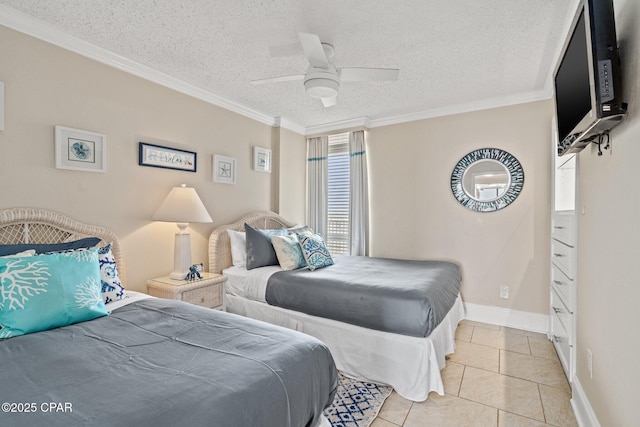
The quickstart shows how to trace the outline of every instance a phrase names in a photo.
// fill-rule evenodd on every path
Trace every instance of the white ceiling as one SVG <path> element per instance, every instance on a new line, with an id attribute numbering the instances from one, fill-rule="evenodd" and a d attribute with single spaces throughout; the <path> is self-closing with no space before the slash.
<path id="1" fill-rule="evenodd" d="M 323 0 L 0 0 L 1 23 L 45 39 L 53 34 L 70 34 L 61 45 L 81 39 L 112 53 L 120 61 L 158 71 L 169 80 L 185 82 L 187 87 L 216 103 L 285 122 L 307 131 L 365 117 L 383 122 L 516 103 L 551 96 L 550 77 L 578 0 L 377 0 L 361 1 Z M 298 32 L 314 33 L 335 47 L 334 63 L 338 67 L 376 67 L 401 69 L 397 82 L 342 82 L 336 106 L 325 108 L 320 101 L 306 96 L 301 80 L 261 86 L 250 85 L 251 80 L 306 72 L 308 64 L 299 45 Z"/>

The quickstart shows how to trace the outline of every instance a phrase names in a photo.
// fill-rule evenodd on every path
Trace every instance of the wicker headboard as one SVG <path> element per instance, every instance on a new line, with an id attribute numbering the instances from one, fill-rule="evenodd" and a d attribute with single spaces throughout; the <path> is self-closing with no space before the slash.
<path id="1" fill-rule="evenodd" d="M 248 214 L 231 224 L 219 226 L 213 230 L 209 238 L 209 271 L 212 273 L 220 273 L 226 268 L 232 266 L 231 250 L 229 237 L 227 230 L 245 231 L 244 224 L 246 223 L 260 229 L 274 229 L 292 227 L 296 224 L 285 219 L 274 212 L 266 211 L 261 211 Z"/>
<path id="2" fill-rule="evenodd" d="M 112 242 L 112 252 L 116 261 L 121 282 L 124 286 L 126 282 L 121 249 L 118 237 L 111 231 L 103 227 L 85 224 L 77 221 L 63 214 L 53 211 L 35 208 L 12 208 L 0 210 L 0 244 L 41 243 L 58 243 L 71 241 L 87 237 L 97 237 L 101 239 L 103 244 Z"/>

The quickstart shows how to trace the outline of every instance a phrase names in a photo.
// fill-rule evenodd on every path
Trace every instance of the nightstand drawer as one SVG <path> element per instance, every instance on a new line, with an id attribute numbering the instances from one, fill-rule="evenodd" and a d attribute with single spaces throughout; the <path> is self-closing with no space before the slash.
<path id="1" fill-rule="evenodd" d="M 222 283 L 218 283 L 212 285 L 183 292 L 182 295 L 182 300 L 189 303 L 209 308 L 213 308 L 222 305 Z"/>
<path id="2" fill-rule="evenodd" d="M 147 288 L 149 295 L 162 298 L 179 300 L 204 307 L 224 310 L 223 302 L 223 286 L 227 278 L 219 274 L 203 272 L 201 278 L 189 281 L 185 280 L 177 280 L 166 277 L 148 280 L 147 283 Z"/>

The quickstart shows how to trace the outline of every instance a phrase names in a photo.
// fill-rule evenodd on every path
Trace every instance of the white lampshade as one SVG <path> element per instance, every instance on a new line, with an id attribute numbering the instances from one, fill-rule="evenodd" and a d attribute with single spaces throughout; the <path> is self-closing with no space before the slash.
<path id="1" fill-rule="evenodd" d="M 152 220 L 181 223 L 208 223 L 213 221 L 194 188 L 188 188 L 184 184 L 180 187 L 174 187 L 167 196 L 161 205 L 152 217 Z"/>
<path id="2" fill-rule="evenodd" d="M 191 257 L 190 236 L 186 229 L 189 223 L 207 223 L 213 221 L 194 188 L 187 188 L 184 184 L 180 187 L 174 187 L 170 192 L 161 205 L 152 217 L 153 220 L 168 222 L 176 222 L 179 229 L 175 236 L 174 255 L 174 270 L 169 277 L 178 280 L 184 280 L 188 274 L 191 263 Z"/>

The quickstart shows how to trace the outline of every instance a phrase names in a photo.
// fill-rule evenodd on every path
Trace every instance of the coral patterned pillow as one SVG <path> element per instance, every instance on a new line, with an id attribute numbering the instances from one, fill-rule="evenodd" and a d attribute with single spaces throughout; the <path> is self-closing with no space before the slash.
<path id="1" fill-rule="evenodd" d="M 115 258 L 111 252 L 112 243 L 109 243 L 105 246 L 99 248 L 98 252 L 101 281 L 101 289 L 103 298 L 105 304 L 115 301 L 123 299 L 126 297 L 126 291 L 120 280 Z"/>
<path id="2" fill-rule="evenodd" d="M 0 338 L 7 338 L 50 329 L 97 318 L 108 314 L 101 293 L 97 249 L 22 257 L 0 259 Z"/>
<path id="3" fill-rule="evenodd" d="M 290 234 L 286 236 L 272 236 L 271 241 L 275 250 L 279 264 L 283 270 L 293 270 L 308 266 L 307 263 L 302 252 L 302 250 L 296 234 Z"/>
<path id="4" fill-rule="evenodd" d="M 305 231 L 301 233 L 296 233 L 301 246 L 303 255 L 307 263 L 309 270 L 313 271 L 313 270 L 324 267 L 329 266 L 334 264 L 333 260 L 321 236 L 310 231 Z"/>

